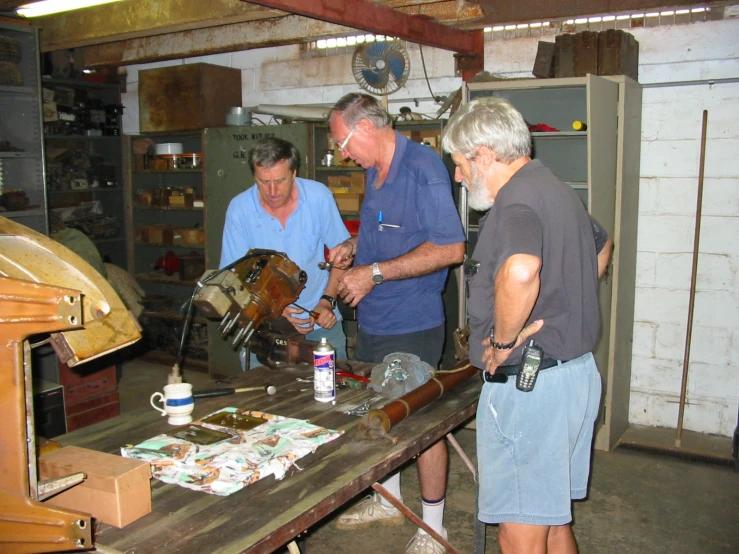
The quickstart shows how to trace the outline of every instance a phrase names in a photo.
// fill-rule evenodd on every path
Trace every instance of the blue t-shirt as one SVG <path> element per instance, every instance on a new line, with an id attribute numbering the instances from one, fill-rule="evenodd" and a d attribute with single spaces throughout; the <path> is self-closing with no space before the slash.
<path id="1" fill-rule="evenodd" d="M 375 190 L 371 185 L 376 179 L 376 168 L 368 169 L 366 198 L 362 206 L 360 216 L 361 221 L 355 265 L 362 265 L 385 261 L 407 253 L 425 242 L 441 245 L 449 245 L 465 241 L 465 236 L 452 195 L 449 174 L 439 155 L 430 147 L 413 142 L 396 131 L 396 146 L 388 176 L 380 188 Z M 445 268 L 432 274 L 408 279 L 388 281 L 376 287 L 358 304 L 358 322 L 364 332 L 379 335 L 395 335 L 426 330 L 444 324 L 444 310 L 441 296 L 447 275 Z M 384 226 L 380 229 L 380 212 Z"/>
<path id="2" fill-rule="evenodd" d="M 324 260 L 324 245 L 331 248 L 348 239 L 349 234 L 342 220 L 332 194 L 326 186 L 314 181 L 298 178 L 294 181 L 298 191 L 298 203 L 295 210 L 289 217 L 284 228 L 278 219 L 267 213 L 259 201 L 257 186 L 253 186 L 232 199 L 227 210 L 223 234 L 220 268 L 244 256 L 252 248 L 270 249 L 285 253 L 308 274 L 307 284 L 296 302 L 311 311 L 318 303 L 326 288 L 330 271 L 318 269 L 318 263 Z M 307 318 L 309 314 L 299 314 L 295 317 Z M 336 309 L 336 318 L 341 319 Z"/>

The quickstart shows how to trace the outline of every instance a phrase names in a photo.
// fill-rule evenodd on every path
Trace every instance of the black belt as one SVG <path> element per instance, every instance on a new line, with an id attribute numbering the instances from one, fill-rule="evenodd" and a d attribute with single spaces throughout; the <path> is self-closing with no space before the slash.
<path id="1" fill-rule="evenodd" d="M 485 382 L 498 383 L 503 383 L 507 382 L 507 377 L 518 375 L 520 368 L 520 364 L 515 365 L 506 365 L 498 367 L 494 375 L 484 370 L 481 370 L 481 377 Z M 559 360 L 551 358 L 544 358 L 541 363 L 540 370 L 545 370 L 556 366 L 560 363 L 566 363 L 566 360 Z"/>

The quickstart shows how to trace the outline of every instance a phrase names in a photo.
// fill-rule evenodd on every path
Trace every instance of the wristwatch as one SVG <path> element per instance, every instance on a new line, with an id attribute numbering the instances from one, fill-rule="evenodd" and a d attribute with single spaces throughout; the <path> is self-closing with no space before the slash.
<path id="1" fill-rule="evenodd" d="M 490 343 L 493 348 L 500 350 L 509 350 L 513 348 L 516 344 L 516 340 L 509 343 L 499 343 L 495 341 L 494 336 L 494 324 L 491 328 L 489 335 Z"/>
<path id="2" fill-rule="evenodd" d="M 375 285 L 379 285 L 384 282 L 384 278 L 381 272 L 379 267 L 379 263 L 375 262 L 372 266 L 372 279 Z"/>
<path id="3" fill-rule="evenodd" d="M 328 301 L 332 309 L 336 309 L 337 305 L 337 301 L 336 298 L 325 294 L 321 296 L 321 300 L 325 300 Z"/>

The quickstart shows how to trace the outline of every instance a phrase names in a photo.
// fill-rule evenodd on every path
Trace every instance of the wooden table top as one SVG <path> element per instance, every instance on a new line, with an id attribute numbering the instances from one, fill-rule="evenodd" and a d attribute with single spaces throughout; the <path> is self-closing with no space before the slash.
<path id="1" fill-rule="evenodd" d="M 198 419 L 225 407 L 247 408 L 309 421 L 325 428 L 344 431 L 344 435 L 298 461 L 299 469 L 292 467 L 280 482 L 269 476 L 227 497 L 206 494 L 152 479 L 152 512 L 122 529 L 102 525 L 95 542 L 124 552 L 147 553 L 209 553 L 270 552 L 280 547 L 465 422 L 474 415 L 481 386 L 480 380 L 471 378 L 393 428 L 390 433 L 394 440 L 357 441 L 354 434 L 360 417 L 346 415 L 343 410 L 372 397 L 375 392 L 338 388 L 336 405 L 314 401 L 310 383 L 297 382 L 295 378 L 312 376 L 312 370 L 275 370 L 257 368 L 235 378 L 232 387 L 260 385 L 269 382 L 279 389 L 274 397 L 258 392 L 196 400 L 192 419 Z M 171 429 L 159 412 L 150 408 L 138 410 L 53 439 L 63 445 L 74 445 L 117 454 L 122 446 L 138 443 Z M 311 389 L 300 393 L 289 389 Z"/>

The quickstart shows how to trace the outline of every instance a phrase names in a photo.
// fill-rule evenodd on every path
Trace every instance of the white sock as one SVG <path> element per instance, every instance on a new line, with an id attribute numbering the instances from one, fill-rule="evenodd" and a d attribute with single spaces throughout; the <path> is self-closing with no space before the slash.
<path id="1" fill-rule="evenodd" d="M 443 535 L 443 521 L 445 502 L 445 497 L 437 501 L 430 502 L 422 498 L 422 520 L 438 533 Z"/>
<path id="2" fill-rule="evenodd" d="M 398 471 L 386 480 L 380 483 L 389 493 L 398 499 L 402 502 L 402 499 L 400 487 L 400 474 Z M 383 496 L 379 495 L 381 500 L 381 504 L 386 507 L 395 507 Z"/>

